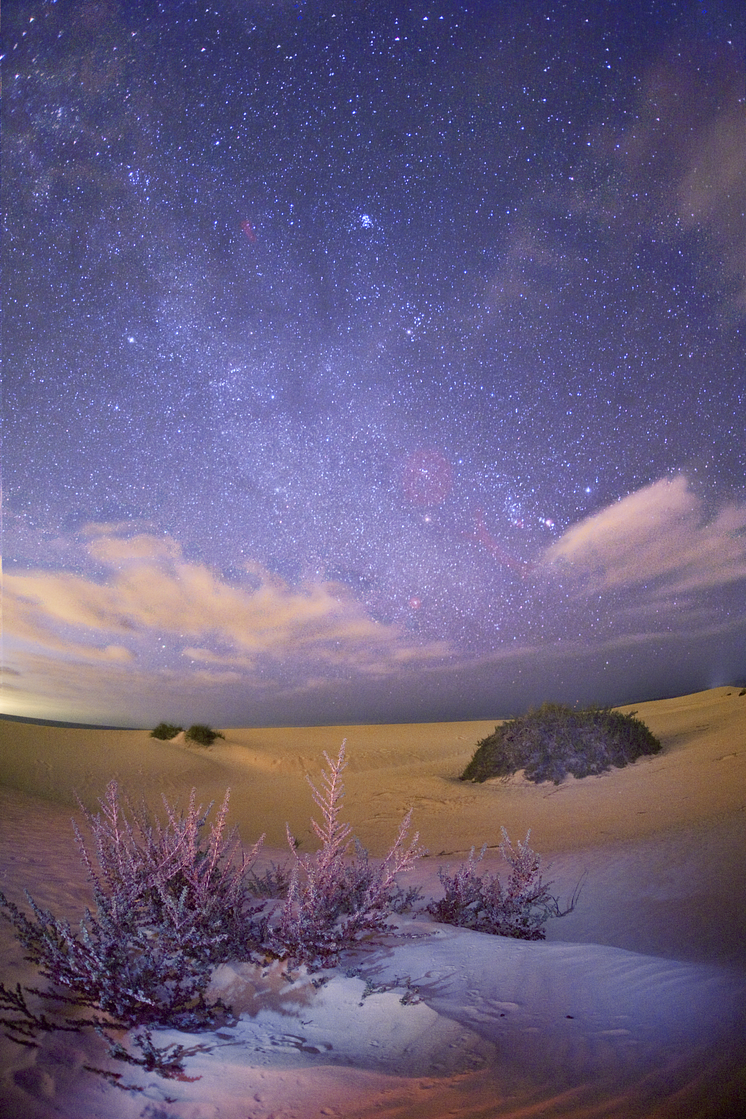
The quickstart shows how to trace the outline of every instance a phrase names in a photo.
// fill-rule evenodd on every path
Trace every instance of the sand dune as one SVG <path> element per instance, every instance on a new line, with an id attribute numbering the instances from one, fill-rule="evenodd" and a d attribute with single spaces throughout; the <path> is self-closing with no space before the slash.
<path id="1" fill-rule="evenodd" d="M 114 1068 L 95 1035 L 48 1035 L 35 1050 L 2 1041 L 4 1114 L 32 1119 L 112 1117 L 116 1119 L 286 1119 L 443 1116 L 728 1117 L 742 1114 L 746 1086 L 746 699 L 736 688 L 720 688 L 690 696 L 641 704 L 635 709 L 663 743 L 663 753 L 602 777 L 538 786 L 519 780 L 465 786 L 456 777 L 495 722 L 395 726 L 231 729 L 210 750 L 150 739 L 146 731 L 77 730 L 0 721 L 1 889 L 20 904 L 24 886 L 44 905 L 74 918 L 90 894 L 70 835 L 76 790 L 91 809 L 113 775 L 131 792 L 185 798 L 193 786 L 204 804 L 232 789 L 231 814 L 247 843 L 267 833 L 267 858 L 278 858 L 286 826 L 310 849 L 311 799 L 305 775 L 318 779 L 324 750 L 333 755 L 347 738 L 345 816 L 374 855 L 386 851 L 407 808 L 431 853 L 409 876 L 435 894 L 438 868 L 486 842 L 494 866 L 501 824 L 519 839 L 529 829 L 558 892 L 566 897 L 586 875 L 576 911 L 548 925 L 547 942 L 525 943 L 402 917 L 402 935 L 345 962 L 319 990 L 301 973 L 292 987 L 240 964 L 219 970 L 213 981 L 242 1012 L 237 1027 L 181 1041 L 209 1046 L 188 1060 L 189 1083 L 168 1081 L 126 1068 L 125 1082 L 144 1090 L 124 1093 L 81 1069 L 86 1062 Z M 5 982 L 36 978 L 5 924 L 0 929 Z M 363 999 L 366 979 L 379 990 Z"/>

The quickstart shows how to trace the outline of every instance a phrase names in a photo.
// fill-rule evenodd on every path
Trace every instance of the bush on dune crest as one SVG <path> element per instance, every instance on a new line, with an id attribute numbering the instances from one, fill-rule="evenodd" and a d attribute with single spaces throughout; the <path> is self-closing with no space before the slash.
<path id="1" fill-rule="evenodd" d="M 193 724 L 185 732 L 185 740 L 190 743 L 207 747 L 213 744 L 215 740 L 219 738 L 224 740 L 225 736 L 221 732 L 214 730 L 207 724 Z M 184 729 L 182 726 L 161 721 L 150 733 L 150 737 L 164 741 L 172 740 Z"/>
<path id="2" fill-rule="evenodd" d="M 528 780 L 538 783 L 549 780 L 558 785 L 568 774 L 577 778 L 603 773 L 614 767 L 622 767 L 642 756 L 656 754 L 662 749 L 661 744 L 634 712 L 627 714 L 608 708 L 591 708 L 576 710 L 561 704 L 545 703 L 541 707 L 497 726 L 492 734 L 478 743 L 474 756 L 460 777 L 462 781 L 482 782 L 490 778 L 507 777 L 522 770 Z"/>
<path id="3" fill-rule="evenodd" d="M 183 727 L 165 722 L 160 722 L 151 732 L 150 737 L 163 741 L 167 741 L 172 739 L 183 730 Z"/>
<path id="4" fill-rule="evenodd" d="M 185 739 L 190 742 L 206 747 L 212 745 L 217 738 L 225 739 L 225 737 L 221 732 L 213 730 L 208 724 L 194 724 L 188 728 L 185 734 Z"/>

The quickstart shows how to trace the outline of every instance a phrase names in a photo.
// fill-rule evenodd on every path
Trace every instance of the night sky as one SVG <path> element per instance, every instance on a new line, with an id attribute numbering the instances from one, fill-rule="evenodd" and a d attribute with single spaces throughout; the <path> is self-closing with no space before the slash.
<path id="1" fill-rule="evenodd" d="M 746 679 L 746 23 L 742 0 L 483 0 L 474 3 L 292 0 L 6 0 L 3 6 L 4 416 L 5 713 L 146 727 L 164 720 L 230 726 L 498 718 L 546 700 L 625 703 Z"/>

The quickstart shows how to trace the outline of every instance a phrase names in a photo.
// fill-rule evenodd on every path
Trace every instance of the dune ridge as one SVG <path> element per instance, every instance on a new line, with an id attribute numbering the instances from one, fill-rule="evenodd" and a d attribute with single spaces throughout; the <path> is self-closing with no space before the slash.
<path id="1" fill-rule="evenodd" d="M 227 729 L 211 749 L 152 740 L 145 731 L 85 730 L 0 721 L 0 889 L 21 905 L 24 887 L 57 913 L 78 916 L 91 895 L 71 837 L 76 790 L 91 809 L 113 775 L 131 792 L 185 800 L 193 785 L 204 804 L 232 789 L 231 814 L 246 844 L 267 831 L 266 860 L 283 857 L 285 822 L 309 849 L 312 803 L 306 777 L 319 778 L 324 750 L 333 755 L 347 738 L 345 817 L 374 855 L 383 854 L 409 806 L 430 852 L 407 877 L 436 894 L 438 866 L 458 863 L 473 844 L 488 843 L 487 864 L 497 870 L 500 825 L 519 839 L 529 830 L 557 892 L 566 898 L 585 875 L 576 911 L 548 925 L 546 942 L 525 943 L 402 917 L 400 939 L 391 939 L 345 963 L 320 990 L 302 975 L 280 996 L 241 964 L 215 976 L 214 982 L 246 1008 L 235 1028 L 195 1039 L 211 1047 L 188 1060 L 189 1082 L 166 1082 L 139 1069 L 126 1069 L 125 1081 L 141 1091 L 123 1092 L 82 1071 L 83 1063 L 107 1064 L 98 1039 L 85 1035 L 47 1035 L 30 1051 L 0 1039 L 3 1069 L 0 1085 L 9 1119 L 92 1119 L 104 1113 L 114 1119 L 315 1119 L 323 1115 L 398 1119 L 461 1117 L 695 1117 L 725 1119 L 741 1115 L 746 1086 L 746 696 L 728 687 L 631 706 L 663 742 L 663 753 L 601 776 L 549 786 L 519 781 L 464 785 L 456 777 L 494 721 L 399 726 Z M 4 922 L 0 926 L 4 982 L 37 980 Z M 194 1045 L 195 1038 L 164 1030 L 162 1036 Z M 402 1005 L 401 998 L 413 986 L 418 999 Z"/>

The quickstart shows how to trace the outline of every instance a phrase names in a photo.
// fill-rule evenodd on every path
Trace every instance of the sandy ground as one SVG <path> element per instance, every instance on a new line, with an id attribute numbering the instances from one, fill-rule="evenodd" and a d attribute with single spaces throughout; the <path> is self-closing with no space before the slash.
<path id="1" fill-rule="evenodd" d="M 567 898 L 582 877 L 584 885 L 575 912 L 548 925 L 546 942 L 526 943 L 440 926 L 422 918 L 401 920 L 403 934 L 344 963 L 320 989 L 302 974 L 292 986 L 240 966 L 220 970 L 213 981 L 242 1015 L 236 1028 L 180 1040 L 209 1047 L 186 1062 L 190 1082 L 166 1081 L 132 1068 L 123 1079 L 139 1091 L 121 1091 L 83 1070 L 86 1062 L 115 1069 L 95 1035 L 51 1034 L 32 1050 L 2 1040 L 4 1115 L 35 1119 L 69 1115 L 70 1119 L 312 1119 L 324 1115 L 409 1119 L 417 1116 L 594 1117 L 724 1117 L 741 1115 L 746 1107 L 746 702 L 735 687 L 636 705 L 634 709 L 663 743 L 663 753 L 601 777 L 537 786 L 518 779 L 465 785 L 456 778 L 494 722 L 268 729 L 224 729 L 226 739 L 207 749 L 152 740 L 146 731 L 73 730 L 0 720 L 0 889 L 21 904 L 25 886 L 41 904 L 74 919 L 88 902 L 88 888 L 71 836 L 76 791 L 91 809 L 113 776 L 132 793 L 185 801 L 192 786 L 205 805 L 231 788 L 231 815 L 247 845 L 266 832 L 266 859 L 281 857 L 286 821 L 303 848 L 312 849 L 308 776 L 318 781 L 325 751 L 334 756 L 347 740 L 345 816 L 372 855 L 385 854 L 408 808 L 430 853 L 408 876 L 432 895 L 438 894 L 438 866 L 459 864 L 473 845 L 488 844 L 487 862 L 497 866 L 501 825 L 516 839 L 530 832 L 556 893 Z M 4 923 L 0 939 L 5 983 L 36 978 Z M 382 990 L 363 999 L 366 978 Z M 400 1000 L 411 986 L 419 990 L 418 1000 Z"/>

